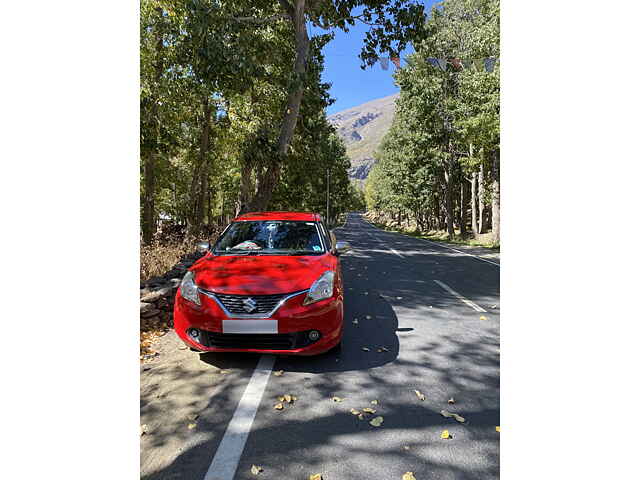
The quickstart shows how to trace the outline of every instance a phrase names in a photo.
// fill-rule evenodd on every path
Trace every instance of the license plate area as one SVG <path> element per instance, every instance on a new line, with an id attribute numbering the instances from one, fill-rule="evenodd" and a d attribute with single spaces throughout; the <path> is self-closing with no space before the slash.
<path id="1" fill-rule="evenodd" d="M 222 333 L 241 334 L 278 334 L 278 320 L 262 319 L 248 319 L 236 320 L 230 319 L 232 320 L 222 320 Z"/>

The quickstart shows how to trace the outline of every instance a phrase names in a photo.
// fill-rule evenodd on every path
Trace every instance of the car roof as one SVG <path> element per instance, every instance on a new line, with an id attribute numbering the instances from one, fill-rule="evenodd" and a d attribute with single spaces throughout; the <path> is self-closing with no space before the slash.
<path id="1" fill-rule="evenodd" d="M 321 221 L 322 219 L 320 215 L 316 213 L 306 212 L 273 211 L 267 212 L 252 212 L 246 213 L 235 218 L 234 221 L 247 221 L 254 220 L 258 221 L 263 220 L 280 220 L 303 221 Z"/>

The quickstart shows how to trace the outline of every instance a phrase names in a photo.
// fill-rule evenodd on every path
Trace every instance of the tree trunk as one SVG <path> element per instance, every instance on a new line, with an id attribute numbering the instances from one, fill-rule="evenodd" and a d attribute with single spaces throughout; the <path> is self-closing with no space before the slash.
<path id="1" fill-rule="evenodd" d="M 286 1 L 280 2 L 291 20 L 295 31 L 296 59 L 295 57 L 293 82 L 288 95 L 287 104 L 279 135 L 275 157 L 257 181 L 255 196 L 247 207 L 248 210 L 257 211 L 262 211 L 266 209 L 279 178 L 283 162 L 286 157 L 291 140 L 293 136 L 299 113 L 301 102 L 303 97 L 309 42 L 304 14 L 305 6 L 305 0 L 295 0 L 295 5 L 291 5 Z"/>
<path id="2" fill-rule="evenodd" d="M 465 207 L 466 203 L 465 194 L 466 190 L 465 187 L 465 183 L 463 179 L 461 179 L 460 186 L 460 221 L 459 219 L 460 227 L 460 233 L 463 238 L 466 236 L 466 211 Z"/>
<path id="3" fill-rule="evenodd" d="M 478 233 L 480 234 L 485 233 L 485 228 L 484 201 L 484 165 L 480 162 L 480 168 L 478 176 Z"/>
<path id="4" fill-rule="evenodd" d="M 499 153 L 497 150 L 492 153 L 492 224 L 492 230 L 493 242 L 497 244 L 500 240 L 500 196 L 499 173 Z"/>
<path id="5" fill-rule="evenodd" d="M 477 198 L 476 200 L 477 194 L 476 190 L 477 180 L 477 173 L 473 172 L 471 180 L 471 197 L 470 201 L 471 205 L 471 212 L 472 220 L 471 218 L 472 227 L 472 231 L 475 238 L 478 234 L 477 211 Z"/>
<path id="6" fill-rule="evenodd" d="M 453 239 L 454 235 L 453 216 L 453 184 L 452 166 L 450 161 L 445 166 L 444 172 L 445 188 L 445 213 L 447 229 L 447 234 L 449 240 Z"/>
<path id="7" fill-rule="evenodd" d="M 153 118 L 156 123 L 156 142 L 154 150 L 145 155 L 143 162 L 144 187 L 142 223 L 143 243 L 147 244 L 151 243 L 156 230 L 155 217 L 155 176 L 156 160 L 159 155 L 160 129 L 160 121 L 158 117 L 158 100 L 154 99 L 152 114 Z M 162 32 L 156 30 L 156 67 L 155 76 L 156 84 L 158 87 L 162 76 L 163 66 L 163 39 Z M 159 15 L 162 14 L 161 10 L 157 9 Z"/>
<path id="8" fill-rule="evenodd" d="M 197 234 L 201 231 L 204 213 L 204 203 L 206 183 L 205 178 L 208 174 L 207 154 L 210 146 L 210 125 L 211 109 L 208 95 L 203 100 L 203 120 L 200 143 L 199 159 L 194 168 L 191 185 L 190 196 L 192 213 L 190 221 L 189 232 L 192 234 Z"/>

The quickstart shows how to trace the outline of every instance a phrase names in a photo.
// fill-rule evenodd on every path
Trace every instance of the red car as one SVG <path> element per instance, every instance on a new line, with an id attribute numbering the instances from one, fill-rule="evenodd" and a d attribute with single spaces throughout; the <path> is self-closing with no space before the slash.
<path id="1" fill-rule="evenodd" d="M 279 354 L 315 355 L 340 346 L 343 332 L 343 286 L 339 255 L 351 249 L 347 242 L 336 242 L 333 233 L 329 232 L 320 215 L 312 213 L 274 212 L 241 214 L 228 226 L 213 246 L 205 242 L 199 245 L 199 250 L 206 253 L 187 272 L 177 292 L 174 307 L 174 327 L 177 334 L 192 349 L 202 352 L 255 352 Z"/>

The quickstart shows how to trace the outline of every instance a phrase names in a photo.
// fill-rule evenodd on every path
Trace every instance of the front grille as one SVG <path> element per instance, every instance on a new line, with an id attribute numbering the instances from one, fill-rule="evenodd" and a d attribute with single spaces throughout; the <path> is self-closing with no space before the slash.
<path id="1" fill-rule="evenodd" d="M 205 332 L 202 339 L 205 346 L 209 347 L 224 348 L 256 349 L 279 350 L 289 350 L 304 347 L 312 343 L 308 338 L 308 331 L 301 332 L 278 334 L 235 334 L 212 332 Z"/>
<path id="2" fill-rule="evenodd" d="M 215 293 L 215 297 L 224 305 L 228 312 L 236 314 L 267 314 L 271 312 L 281 300 L 289 294 L 261 295 L 231 295 Z M 255 303 L 255 309 L 251 311 L 246 310 L 243 302 L 248 299 L 252 299 Z"/>

